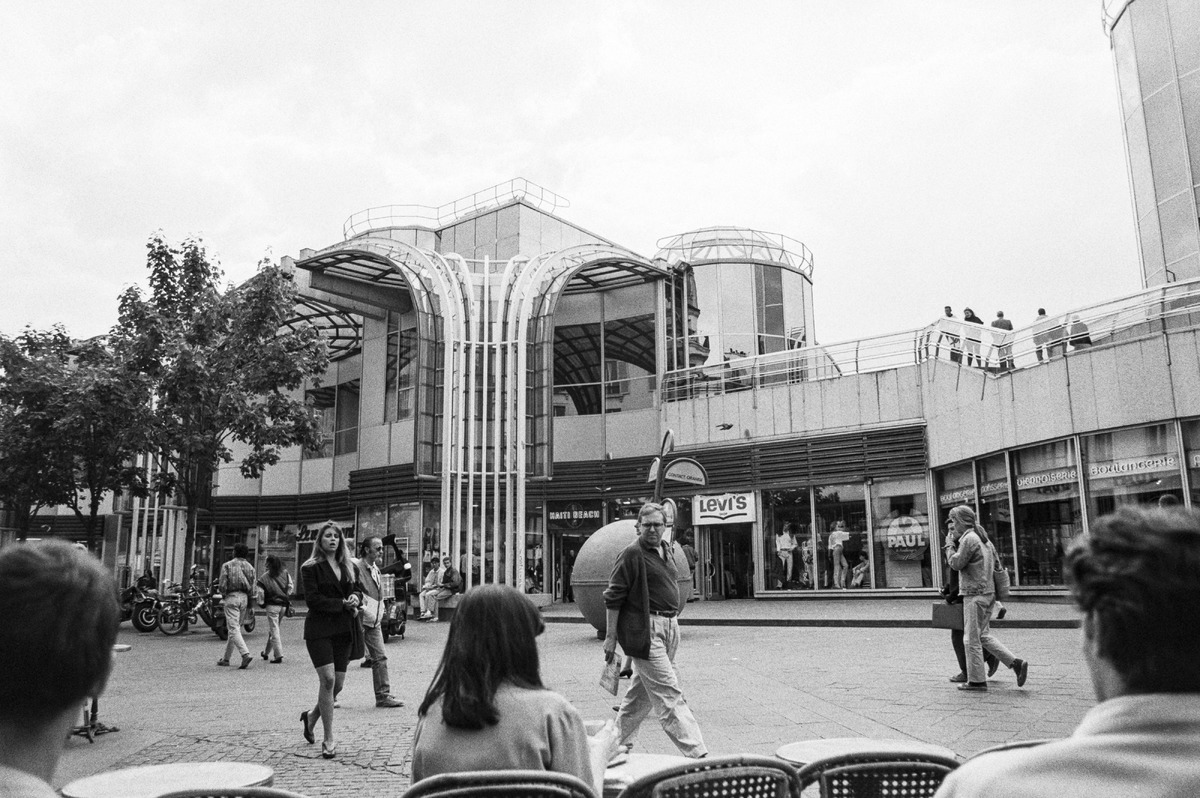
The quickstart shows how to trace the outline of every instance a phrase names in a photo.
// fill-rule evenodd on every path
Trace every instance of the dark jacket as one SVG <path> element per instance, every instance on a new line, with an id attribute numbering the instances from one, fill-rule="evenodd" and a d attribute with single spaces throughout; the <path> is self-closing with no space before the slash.
<path id="1" fill-rule="evenodd" d="M 635 539 L 618 557 L 603 596 L 607 609 L 619 609 L 617 640 L 626 655 L 643 659 L 648 658 L 650 649 L 649 591 L 640 539 Z M 670 570 L 675 573 L 676 567 L 672 553 L 668 551 L 666 561 Z"/>
<path id="2" fill-rule="evenodd" d="M 441 587 L 449 590 L 453 593 L 461 592 L 463 583 L 462 577 L 458 570 L 451 567 L 447 567 L 443 575 Z"/>
<path id="3" fill-rule="evenodd" d="M 304 640 L 351 634 L 351 622 L 354 616 L 343 604 L 343 600 L 357 593 L 361 599 L 361 587 L 356 583 L 353 565 L 343 570 L 343 577 L 339 581 L 328 561 L 323 560 L 306 562 L 301 568 L 301 577 L 307 609 L 304 631 Z"/>

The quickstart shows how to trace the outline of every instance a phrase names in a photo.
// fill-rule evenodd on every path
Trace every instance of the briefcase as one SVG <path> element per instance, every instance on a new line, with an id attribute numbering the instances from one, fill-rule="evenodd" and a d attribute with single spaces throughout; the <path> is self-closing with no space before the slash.
<path id="1" fill-rule="evenodd" d="M 941 602 L 932 604 L 932 628 L 955 630 L 964 630 L 963 609 L 963 604 L 949 604 Z"/>

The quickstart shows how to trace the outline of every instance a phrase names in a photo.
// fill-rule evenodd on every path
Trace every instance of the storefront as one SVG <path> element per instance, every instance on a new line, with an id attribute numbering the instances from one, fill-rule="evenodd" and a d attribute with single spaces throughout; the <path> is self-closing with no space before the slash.
<path id="1" fill-rule="evenodd" d="M 590 536 L 603 525 L 604 508 L 600 500 L 586 501 L 549 501 L 546 505 L 546 527 L 550 535 L 551 557 L 551 581 L 550 590 L 545 590 L 545 564 L 541 545 L 537 542 L 531 547 L 527 540 L 526 553 L 526 584 L 538 588 L 529 592 L 552 592 L 552 601 L 573 602 L 574 596 L 571 581 L 575 560 L 581 547 Z"/>
<path id="2" fill-rule="evenodd" d="M 757 525 L 757 506 L 755 494 L 750 492 L 692 496 L 690 518 L 691 528 L 696 540 L 698 589 L 701 598 L 713 600 L 754 597 L 753 536 Z"/>

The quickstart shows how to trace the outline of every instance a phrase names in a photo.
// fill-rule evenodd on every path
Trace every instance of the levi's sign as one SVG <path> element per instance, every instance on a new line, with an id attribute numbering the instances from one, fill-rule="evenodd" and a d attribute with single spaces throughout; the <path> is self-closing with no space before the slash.
<path id="1" fill-rule="evenodd" d="M 754 522 L 756 518 L 754 493 L 728 493 L 719 495 L 697 496 L 693 497 L 693 525 L 713 525 Z"/>

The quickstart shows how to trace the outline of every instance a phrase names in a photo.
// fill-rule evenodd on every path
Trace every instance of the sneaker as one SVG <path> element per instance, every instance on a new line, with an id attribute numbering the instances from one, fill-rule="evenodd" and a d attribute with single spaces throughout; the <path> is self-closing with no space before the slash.
<path id="1" fill-rule="evenodd" d="M 965 683 L 967 680 L 967 675 L 961 672 L 956 675 L 949 678 L 949 681 L 953 683 Z"/>
<path id="2" fill-rule="evenodd" d="M 394 708 L 403 707 L 404 703 L 390 696 L 385 697 L 377 700 L 375 706 L 378 708 Z"/>
<path id="3" fill-rule="evenodd" d="M 998 611 L 996 617 L 997 620 L 1001 620 L 1005 618 L 1007 612 L 1007 608 L 1002 606 Z"/>
<path id="4" fill-rule="evenodd" d="M 1028 675 L 1028 662 L 1021 659 L 1018 659 L 1013 662 L 1012 668 L 1015 672 L 1017 677 L 1017 686 L 1022 687 L 1026 682 Z"/>
<path id="5" fill-rule="evenodd" d="M 988 690 L 987 683 L 977 683 L 967 682 L 958 685 L 957 689 L 961 691 L 975 691 L 984 692 Z"/>
<path id="6" fill-rule="evenodd" d="M 229 666 L 229 663 L 230 664 L 228 659 L 220 659 L 216 662 L 218 666 Z"/>
<path id="7" fill-rule="evenodd" d="M 368 668 L 372 667 L 372 662 L 369 658 L 364 658 L 360 664 L 360 668 Z"/>
<path id="8" fill-rule="evenodd" d="M 336 698 L 333 703 L 333 707 L 336 709 L 341 707 L 340 703 Z"/>
<path id="9" fill-rule="evenodd" d="M 247 669 L 253 661 L 253 656 L 248 653 L 242 656 L 242 662 L 238 669 Z"/>
<path id="10" fill-rule="evenodd" d="M 1000 662 L 997 657 L 990 655 L 984 658 L 987 666 L 987 674 L 989 678 L 994 675 L 998 669 Z"/>

